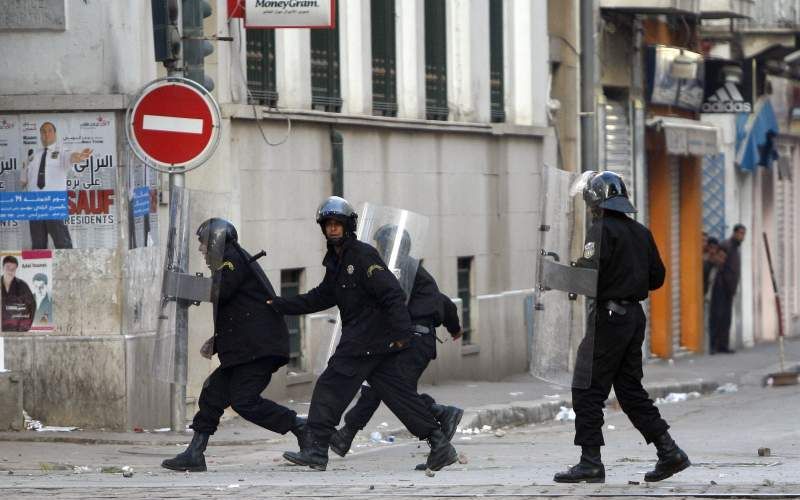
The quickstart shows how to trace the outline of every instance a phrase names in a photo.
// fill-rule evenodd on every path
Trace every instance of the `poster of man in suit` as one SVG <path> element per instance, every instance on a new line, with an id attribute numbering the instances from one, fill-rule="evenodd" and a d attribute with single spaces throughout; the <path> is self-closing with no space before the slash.
<path id="1" fill-rule="evenodd" d="M 35 113 L 37 114 L 0 115 L 0 250 L 98 248 L 110 248 L 116 245 L 117 232 L 116 181 L 117 152 L 115 119 L 113 114 L 101 113 Z"/>

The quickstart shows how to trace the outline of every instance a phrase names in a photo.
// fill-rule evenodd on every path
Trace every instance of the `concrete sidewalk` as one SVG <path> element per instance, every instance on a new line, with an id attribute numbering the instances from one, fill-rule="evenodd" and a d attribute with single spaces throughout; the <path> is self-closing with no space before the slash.
<path id="1" fill-rule="evenodd" d="M 562 406 L 571 406 L 569 388 L 552 385 L 526 374 L 520 374 L 500 382 L 460 381 L 433 386 L 420 386 L 420 392 L 429 394 L 442 404 L 453 404 L 466 409 L 461 425 L 462 429 L 482 428 L 486 424 L 493 428 L 529 424 L 552 420 Z M 777 343 L 761 345 L 729 355 L 703 356 L 688 355 L 674 360 L 655 360 L 645 365 L 645 385 L 653 398 L 663 397 L 670 393 L 685 393 L 692 392 L 709 393 L 728 383 L 739 385 L 762 385 L 767 375 L 779 370 Z M 59 442 L 86 444 L 166 445 L 187 443 L 189 433 L 155 432 L 110 432 L 77 430 L 69 432 L 38 432 L 32 431 L 0 433 L 0 441 Z M 284 437 L 264 430 L 237 417 L 225 420 L 209 445 L 214 446 L 264 444 L 282 441 Z M 382 404 L 371 422 L 357 438 L 355 444 L 369 440 L 371 432 L 379 431 L 384 439 L 390 436 L 410 436 L 397 418 Z M 800 340 L 786 341 L 787 371 L 798 371 L 800 367 Z M 303 415 L 308 412 L 309 401 L 280 401 Z M 49 425 L 58 425 L 58 422 L 44 422 Z"/>

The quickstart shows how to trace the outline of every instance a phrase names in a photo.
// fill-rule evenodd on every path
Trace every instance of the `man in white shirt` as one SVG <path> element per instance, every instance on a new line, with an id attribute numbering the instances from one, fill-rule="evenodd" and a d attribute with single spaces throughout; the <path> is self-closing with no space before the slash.
<path id="1" fill-rule="evenodd" d="M 44 122 L 40 128 L 40 135 L 42 147 L 29 151 L 28 157 L 21 176 L 21 185 L 30 192 L 47 191 L 67 191 L 66 182 L 68 169 L 71 165 L 86 160 L 92 153 L 92 149 L 87 148 L 80 152 L 70 152 L 56 145 L 56 126 L 50 122 Z M 54 247 L 58 249 L 67 248 L 72 248 L 71 236 L 64 220 L 30 220 L 29 225 L 32 242 L 32 249 L 46 249 L 48 245 L 48 235 L 52 238 Z"/>
<path id="2" fill-rule="evenodd" d="M 32 284 L 32 290 L 36 303 L 36 308 L 33 320 L 33 324 L 37 326 L 46 326 L 52 324 L 52 299 L 48 289 L 48 278 L 46 274 L 42 273 L 38 273 L 33 277 Z"/>

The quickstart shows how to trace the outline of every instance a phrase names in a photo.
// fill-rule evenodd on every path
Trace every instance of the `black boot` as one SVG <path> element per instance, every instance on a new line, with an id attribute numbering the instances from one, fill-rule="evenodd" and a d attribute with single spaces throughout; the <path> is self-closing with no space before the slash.
<path id="1" fill-rule="evenodd" d="M 582 446 L 582 452 L 580 460 L 578 464 L 569 468 L 567 471 L 556 473 L 554 477 L 554 482 L 565 483 L 605 483 L 605 474 L 604 467 L 601 460 L 600 446 Z"/>
<path id="2" fill-rule="evenodd" d="M 338 456 L 345 457 L 349 450 L 355 437 L 358 433 L 358 429 L 352 429 L 347 424 L 332 435 L 329 445 L 330 449 L 334 451 Z"/>
<path id="3" fill-rule="evenodd" d="M 210 435 L 198 432 L 195 432 L 191 442 L 185 451 L 173 458 L 162 461 L 161 466 L 167 469 L 178 471 L 199 472 L 207 471 L 204 454 Z"/>
<path id="4" fill-rule="evenodd" d="M 315 470 L 324 471 L 326 470 L 328 459 L 328 445 L 322 445 L 317 439 L 306 438 L 310 441 L 309 447 L 301 448 L 301 452 L 284 452 L 283 457 L 288 461 L 297 465 L 307 466 Z"/>
<path id="5" fill-rule="evenodd" d="M 425 465 L 428 470 L 437 471 L 458 461 L 458 456 L 456 451 L 442 431 L 437 429 L 427 438 L 428 443 L 431 449 Z"/>
<path id="6" fill-rule="evenodd" d="M 440 426 L 448 441 L 452 439 L 455 433 L 463 415 L 463 410 L 453 406 L 445 406 L 437 404 L 432 404 L 431 410 L 440 425 Z"/>
<path id="7" fill-rule="evenodd" d="M 689 467 L 691 463 L 686 453 L 678 447 L 667 431 L 653 441 L 657 449 L 658 460 L 653 471 L 645 473 L 645 482 L 655 482 L 663 480 Z"/>
<path id="8" fill-rule="evenodd" d="M 307 418 L 303 417 L 296 416 L 295 418 L 294 425 L 290 431 L 294 434 L 298 442 L 298 446 L 301 450 L 307 446 L 306 442 L 307 440 Z"/>

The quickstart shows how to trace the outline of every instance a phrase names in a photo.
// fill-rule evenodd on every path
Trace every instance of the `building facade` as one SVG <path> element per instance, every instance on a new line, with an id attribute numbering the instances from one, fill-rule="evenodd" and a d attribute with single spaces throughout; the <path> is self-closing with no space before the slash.
<path id="1" fill-rule="evenodd" d="M 276 289 L 288 295 L 307 291 L 322 279 L 325 244 L 314 218 L 318 203 L 331 194 L 343 195 L 358 209 L 366 202 L 402 207 L 430 217 L 423 262 L 445 292 L 459 301 L 467 336 L 463 342 L 441 344 L 439 358 L 426 375 L 427 382 L 457 378 L 494 380 L 527 370 L 529 345 L 524 306 L 534 284 L 543 164 L 556 165 L 556 140 L 547 118 L 548 67 L 547 6 L 545 0 L 411 0 L 399 2 L 358 0 L 338 1 L 336 30 L 246 30 L 242 19 L 229 16 L 227 0 L 216 0 L 205 22 L 205 34 L 234 39 L 218 43 L 204 63 L 222 112 L 222 140 L 210 162 L 185 175 L 192 199 L 191 224 L 213 215 L 229 218 L 239 229 L 243 246 L 254 253 L 263 248 L 268 254 L 261 262 Z M 6 367 L 23 373 L 25 406 L 30 415 L 49 423 L 122 429 L 159 427 L 169 422 L 169 385 L 153 378 L 151 369 L 160 282 L 160 262 L 168 223 L 166 177 L 148 173 L 154 214 L 134 216 L 142 167 L 128 151 L 124 129 L 125 111 L 140 87 L 166 72 L 154 62 L 150 2 L 135 6 L 109 0 L 97 3 L 51 2 L 63 14 L 54 26 L 44 26 L 34 8 L 0 28 L 3 53 L 0 65 L 8 76 L 0 84 L 0 114 L 23 117 L 33 113 L 55 113 L 67 122 L 75 113 L 105 113 L 116 124 L 116 222 L 114 243 L 100 249 L 52 249 L 54 328 L 44 331 L 4 332 Z M 288 321 L 292 335 L 292 362 L 277 374 L 267 392 L 274 398 L 310 395 L 319 340 L 335 312 L 329 311 Z M 212 334 L 210 305 L 190 309 L 187 414 L 193 412 L 203 381 L 215 363 L 199 357 L 199 346 Z M 39 61 L 34 72 L 28 62 Z"/>

